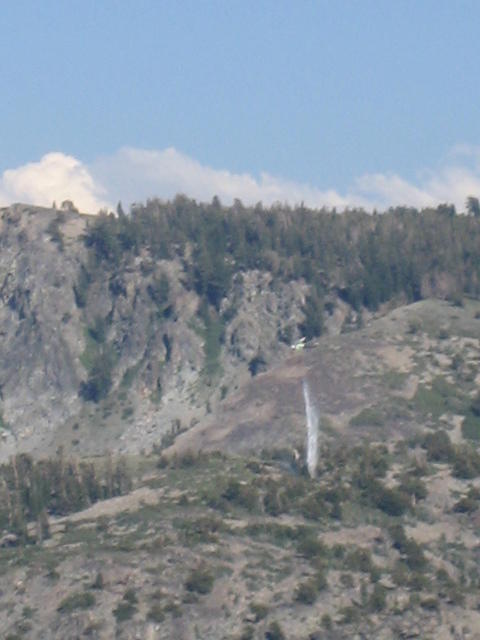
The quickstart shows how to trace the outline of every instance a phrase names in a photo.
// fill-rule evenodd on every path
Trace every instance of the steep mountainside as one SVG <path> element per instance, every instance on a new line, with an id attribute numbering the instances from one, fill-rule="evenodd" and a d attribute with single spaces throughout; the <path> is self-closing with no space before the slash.
<path id="1" fill-rule="evenodd" d="M 435 295 L 460 303 L 463 293 L 476 296 L 480 290 L 480 221 L 475 217 L 457 216 L 451 206 L 421 212 L 402 209 L 371 217 L 361 211 L 342 213 L 287 208 L 244 208 L 239 202 L 227 210 L 216 200 L 203 206 L 180 196 L 168 204 L 153 200 L 125 215 L 120 207 L 117 215 L 82 216 L 73 210 L 56 210 L 17 205 L 0 210 L 0 409 L 1 425 L 0 460 L 17 451 L 52 453 L 60 446 L 81 454 L 148 449 L 195 425 L 226 419 L 230 396 L 256 376 L 284 361 L 290 347 L 303 333 L 311 343 L 321 334 L 333 335 L 362 325 L 372 315 L 395 305 Z"/>
<path id="2" fill-rule="evenodd" d="M 236 455 L 275 447 L 291 455 L 293 450 L 303 451 L 305 436 L 305 410 L 302 385 L 307 382 L 320 418 L 320 439 L 340 438 L 349 443 L 381 438 L 393 444 L 400 439 L 415 437 L 427 428 L 437 428 L 439 424 L 451 431 L 455 441 L 461 439 L 460 426 L 465 422 L 475 432 L 480 426 L 471 416 L 470 405 L 479 389 L 480 307 L 478 301 L 465 301 L 461 307 L 437 300 L 428 300 L 395 309 L 380 318 L 368 321 L 364 328 L 336 336 L 324 336 L 303 351 L 291 354 L 283 362 L 245 384 L 220 405 L 216 414 L 211 416 L 195 429 L 180 435 L 171 450 L 180 453 L 200 450 L 218 450 Z"/>
<path id="3" fill-rule="evenodd" d="M 480 303 L 466 299 L 461 306 L 429 299 L 393 310 L 382 318 L 367 320 L 362 330 L 326 337 L 233 390 L 199 424 L 178 436 L 169 448 L 144 455 L 80 459 L 60 454 L 36 463 L 22 454 L 0 469 L 0 634 L 8 640 L 81 638 L 253 640 L 345 640 L 353 638 L 474 640 L 480 636 L 479 600 L 480 442 Z M 319 419 L 319 451 L 316 475 L 309 478 L 305 468 L 305 411 L 301 382 L 306 381 Z M 69 439 L 82 430 L 68 430 Z"/>
<path id="4" fill-rule="evenodd" d="M 291 340 L 298 336 L 307 285 L 295 282 L 275 283 L 269 274 L 250 270 L 236 280 L 222 302 L 225 309 L 235 308 L 227 322 L 203 306 L 199 294 L 185 286 L 185 270 L 180 260 L 154 260 L 147 250 L 113 270 L 93 260 L 83 239 L 91 219 L 73 212 L 61 212 L 18 205 L 1 211 L 0 242 L 0 329 L 3 338 L 0 344 L 0 379 L 2 422 L 1 459 L 20 449 L 44 454 L 60 445 L 86 453 L 106 450 L 136 450 L 158 444 L 164 434 L 200 420 L 229 388 L 250 377 L 253 370 L 277 362 L 288 352 L 289 346 L 277 337 L 288 329 Z"/>
<path id="5" fill-rule="evenodd" d="M 0 634 L 8 640 L 81 638 L 255 640 L 341 640 L 349 638 L 470 640 L 480 637 L 478 527 L 480 510 L 480 385 L 479 219 L 455 216 L 449 207 L 421 213 L 405 209 L 378 216 L 274 208 L 270 210 L 200 205 L 180 197 L 172 203 L 151 202 L 129 214 L 82 216 L 75 212 L 15 206 L 0 211 L 0 410 Z M 305 349 L 290 350 L 302 334 L 306 337 Z M 306 461 L 317 461 L 316 472 L 309 475 Z M 306 450 L 307 421 L 311 447 Z"/>

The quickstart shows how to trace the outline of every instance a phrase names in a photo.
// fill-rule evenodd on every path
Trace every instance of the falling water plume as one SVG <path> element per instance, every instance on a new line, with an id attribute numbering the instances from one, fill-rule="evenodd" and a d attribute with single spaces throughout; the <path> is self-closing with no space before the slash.
<path id="1" fill-rule="evenodd" d="M 319 420 L 317 410 L 311 400 L 310 391 L 307 381 L 305 379 L 302 384 L 306 415 L 307 429 L 307 467 L 310 477 L 315 477 L 318 457 L 318 428 Z"/>

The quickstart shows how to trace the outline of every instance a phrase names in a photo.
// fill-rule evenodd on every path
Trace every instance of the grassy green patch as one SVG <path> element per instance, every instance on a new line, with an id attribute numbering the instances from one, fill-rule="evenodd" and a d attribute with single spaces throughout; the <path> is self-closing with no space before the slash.
<path id="1" fill-rule="evenodd" d="M 412 412 L 408 402 L 405 398 L 397 397 L 388 398 L 383 408 L 386 422 L 395 421 L 406 421 L 412 419 Z"/>
<path id="2" fill-rule="evenodd" d="M 462 435 L 466 438 L 471 440 L 480 441 L 480 417 L 473 414 L 474 413 L 470 413 L 466 415 L 464 420 L 462 424 Z"/>
<path id="3" fill-rule="evenodd" d="M 135 365 L 127 368 L 122 377 L 121 384 L 122 389 L 129 389 L 137 376 L 140 369 L 142 365 L 142 360 Z"/>
<path id="4" fill-rule="evenodd" d="M 117 606 L 113 611 L 113 613 L 118 623 L 119 622 L 123 622 L 130 619 L 134 616 L 137 611 L 136 604 L 138 603 L 138 599 L 134 588 L 130 588 L 125 591 L 122 601 L 119 602 Z"/>
<path id="5" fill-rule="evenodd" d="M 205 326 L 204 337 L 205 341 L 204 345 L 205 361 L 205 374 L 211 378 L 220 372 L 220 365 L 219 358 L 221 350 L 221 342 L 224 328 L 222 320 L 219 318 L 213 318 L 209 316 L 209 320 L 206 321 Z"/>
<path id="6" fill-rule="evenodd" d="M 118 622 L 123 622 L 128 620 L 133 617 L 137 610 L 135 606 L 130 603 L 125 601 L 121 601 L 113 611 L 113 614 Z"/>
<path id="7" fill-rule="evenodd" d="M 419 385 L 418 389 L 413 401 L 416 409 L 426 414 L 431 414 L 437 418 L 444 413 L 449 412 L 457 413 L 462 411 L 465 406 L 465 399 L 457 387 L 451 384 L 442 376 L 438 376 L 432 381 L 431 388 L 424 385 Z"/>
<path id="8" fill-rule="evenodd" d="M 192 319 L 189 324 L 189 327 L 202 338 L 204 345 L 204 366 L 202 372 L 208 384 L 212 381 L 214 377 L 221 373 L 220 356 L 224 332 L 224 322 L 223 318 L 211 309 L 203 306 L 200 311 L 200 316 L 204 326 Z"/>
<path id="9" fill-rule="evenodd" d="M 218 533 L 225 529 L 221 520 L 214 516 L 204 516 L 199 518 L 186 520 L 174 519 L 173 524 L 176 529 L 180 532 L 183 542 L 189 546 L 201 543 L 213 543 L 218 541 Z"/>
<path id="10" fill-rule="evenodd" d="M 114 345 L 106 342 L 105 331 L 101 325 L 87 328 L 85 332 L 85 348 L 80 356 L 80 360 L 89 375 L 87 381 L 81 383 L 80 390 L 80 394 L 85 400 L 96 402 L 107 396 L 112 384 L 112 372 L 118 358 Z"/>
<path id="11" fill-rule="evenodd" d="M 81 363 L 89 373 L 94 366 L 96 354 L 98 349 L 98 342 L 93 338 L 91 333 L 88 328 L 84 330 L 85 343 L 85 347 L 79 358 Z"/>
<path id="12" fill-rule="evenodd" d="M 389 370 L 382 375 L 382 381 L 389 389 L 393 390 L 397 390 L 401 389 L 404 385 L 407 378 L 408 378 L 408 374 L 406 373 L 394 370 Z"/>
<path id="13" fill-rule="evenodd" d="M 350 420 L 350 426 L 354 427 L 361 426 L 382 426 L 384 423 L 383 415 L 379 409 L 374 407 L 369 407 L 362 410 Z"/>
<path id="14" fill-rule="evenodd" d="M 88 592 L 78 592 L 70 595 L 63 599 L 57 609 L 61 613 L 69 613 L 76 610 L 83 609 L 87 609 L 93 607 L 96 603 L 95 597 L 92 593 Z"/>

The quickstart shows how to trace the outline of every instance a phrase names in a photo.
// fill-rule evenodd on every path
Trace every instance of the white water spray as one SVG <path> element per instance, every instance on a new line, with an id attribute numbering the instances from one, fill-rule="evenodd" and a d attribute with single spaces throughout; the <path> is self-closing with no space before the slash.
<path id="1" fill-rule="evenodd" d="M 311 399 L 309 386 L 305 379 L 302 384 L 306 415 L 307 427 L 307 466 L 310 477 L 315 477 L 318 458 L 318 433 L 319 419 L 317 410 Z"/>

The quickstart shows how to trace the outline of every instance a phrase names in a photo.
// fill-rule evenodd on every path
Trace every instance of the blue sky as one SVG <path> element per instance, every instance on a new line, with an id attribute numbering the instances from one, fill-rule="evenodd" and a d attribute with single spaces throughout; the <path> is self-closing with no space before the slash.
<path id="1" fill-rule="evenodd" d="M 2 90 L 0 101 L 0 200 L 46 200 L 76 197 L 84 208 L 143 199 L 149 196 L 169 197 L 177 190 L 204 200 L 218 191 L 222 199 L 305 200 L 309 204 L 383 206 L 394 204 L 428 204 L 449 199 L 460 207 L 467 193 L 480 187 L 480 84 L 478 80 L 480 3 L 471 1 L 299 1 L 267 0 L 103 1 L 36 2 L 19 0 L 1 6 L 0 75 Z"/>

